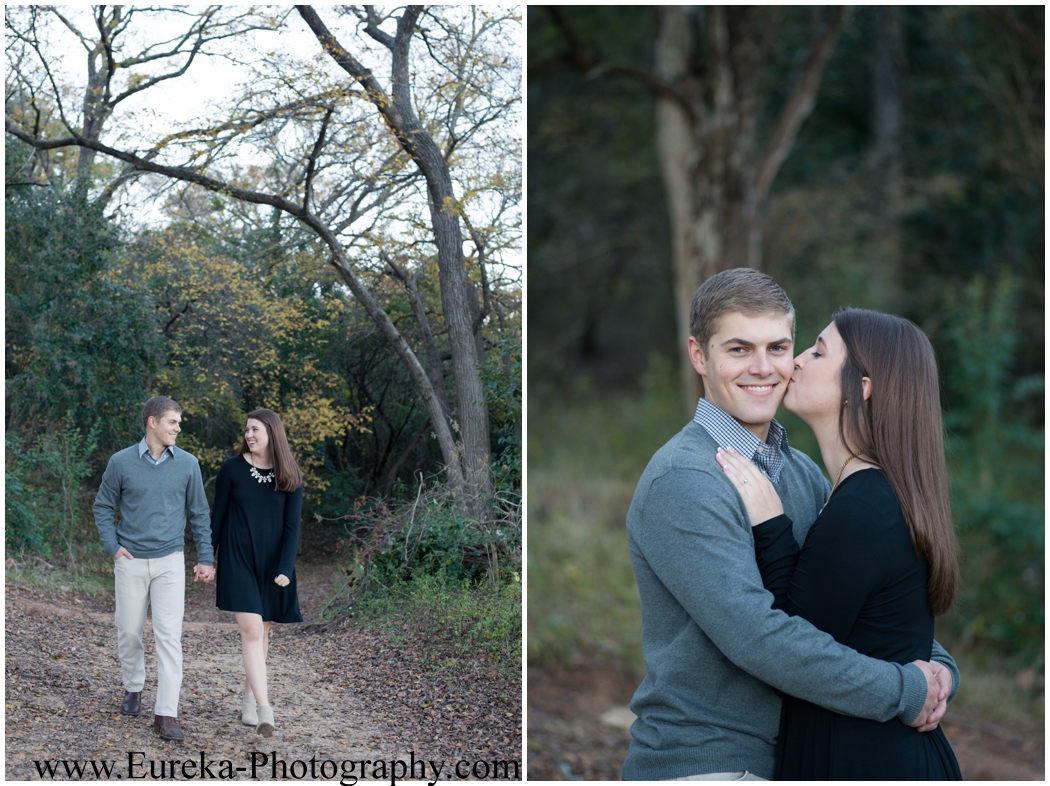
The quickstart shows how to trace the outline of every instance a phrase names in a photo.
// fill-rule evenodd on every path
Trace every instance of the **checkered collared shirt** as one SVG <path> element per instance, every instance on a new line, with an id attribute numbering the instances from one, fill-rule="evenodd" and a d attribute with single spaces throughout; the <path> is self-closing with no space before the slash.
<path id="1" fill-rule="evenodd" d="M 144 437 L 138 445 L 139 455 L 140 459 L 146 457 L 151 464 L 158 465 L 168 458 L 174 458 L 174 452 L 170 446 L 166 447 L 159 459 L 153 457 L 153 456 Z"/>
<path id="2" fill-rule="evenodd" d="M 705 398 L 700 398 L 693 421 L 702 426 L 723 449 L 732 448 L 744 457 L 755 462 L 775 484 L 785 463 L 785 456 L 790 450 L 785 429 L 774 419 L 770 424 L 766 443 L 760 440 L 731 416 Z"/>

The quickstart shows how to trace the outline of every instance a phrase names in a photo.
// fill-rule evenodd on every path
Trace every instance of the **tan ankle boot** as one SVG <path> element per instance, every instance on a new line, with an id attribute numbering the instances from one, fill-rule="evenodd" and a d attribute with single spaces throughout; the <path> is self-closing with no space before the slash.
<path id="1" fill-rule="evenodd" d="M 252 726 L 257 726 L 259 721 L 257 711 L 256 700 L 254 696 L 244 691 L 241 698 L 241 720 L 242 724 Z"/>
<path id="2" fill-rule="evenodd" d="M 258 724 L 256 730 L 263 737 L 268 738 L 272 737 L 275 728 L 273 711 L 271 705 L 262 705 L 257 708 L 258 716 Z"/>

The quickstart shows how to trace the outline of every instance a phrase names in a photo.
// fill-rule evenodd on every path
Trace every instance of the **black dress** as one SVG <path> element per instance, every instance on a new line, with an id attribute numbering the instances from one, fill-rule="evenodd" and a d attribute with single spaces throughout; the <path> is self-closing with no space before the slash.
<path id="1" fill-rule="evenodd" d="M 766 588 L 774 594 L 774 607 L 801 616 L 845 645 L 877 659 L 904 664 L 931 657 L 934 623 L 927 599 L 927 561 L 914 553 L 907 525 L 892 486 L 880 470 L 864 469 L 843 480 L 811 528 L 801 551 L 792 535 L 790 519 L 783 515 L 754 527 L 756 554 Z M 789 695 L 784 699 L 778 741 L 775 780 L 962 780 L 958 763 L 940 727 L 931 732 L 920 733 L 897 720 L 881 722 L 842 715 Z"/>
<path id="2" fill-rule="evenodd" d="M 251 464 L 239 455 L 225 461 L 217 476 L 215 501 L 212 511 L 212 543 L 216 553 L 216 605 L 220 610 L 259 613 L 265 621 L 289 623 L 302 621 L 297 595 L 295 560 L 298 547 L 303 489 L 287 492 L 276 490 L 276 480 L 261 482 L 251 475 Z M 283 588 L 275 583 L 275 577 L 284 574 L 291 582 Z"/>

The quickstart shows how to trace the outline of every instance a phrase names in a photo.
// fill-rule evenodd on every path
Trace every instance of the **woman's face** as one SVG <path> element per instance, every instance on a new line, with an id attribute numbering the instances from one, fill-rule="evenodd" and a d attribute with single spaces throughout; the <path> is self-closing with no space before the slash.
<path id="1" fill-rule="evenodd" d="M 252 418 L 247 419 L 244 435 L 247 446 L 253 455 L 258 456 L 263 456 L 268 453 L 269 445 L 268 433 L 265 425 L 262 421 Z"/>
<path id="2" fill-rule="evenodd" d="M 821 420 L 830 415 L 837 419 L 842 404 L 841 371 L 846 355 L 845 345 L 834 321 L 821 332 L 813 346 L 805 350 L 795 358 L 795 368 L 784 399 L 784 407 L 808 423 Z"/>

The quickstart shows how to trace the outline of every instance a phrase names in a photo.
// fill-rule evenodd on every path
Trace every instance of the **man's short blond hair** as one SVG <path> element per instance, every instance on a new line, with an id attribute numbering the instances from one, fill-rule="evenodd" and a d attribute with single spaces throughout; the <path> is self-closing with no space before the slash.
<path id="1" fill-rule="evenodd" d="M 706 357 L 708 343 L 718 328 L 718 321 L 726 314 L 740 312 L 750 317 L 771 314 L 790 318 L 793 338 L 795 329 L 795 315 L 793 305 L 784 290 L 768 275 L 752 268 L 734 268 L 719 273 L 709 278 L 696 290 L 692 301 L 690 327 L 691 334 L 700 345 Z"/>
<path id="2" fill-rule="evenodd" d="M 150 417 L 154 417 L 159 421 L 162 414 L 167 411 L 173 411 L 181 413 L 181 408 L 179 404 L 170 398 L 163 396 L 154 396 L 146 402 L 143 410 L 142 417 L 144 428 L 149 428 L 148 421 Z"/>

